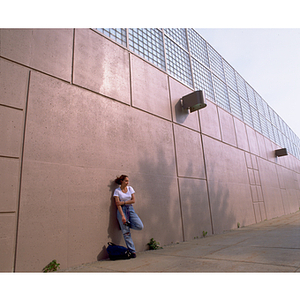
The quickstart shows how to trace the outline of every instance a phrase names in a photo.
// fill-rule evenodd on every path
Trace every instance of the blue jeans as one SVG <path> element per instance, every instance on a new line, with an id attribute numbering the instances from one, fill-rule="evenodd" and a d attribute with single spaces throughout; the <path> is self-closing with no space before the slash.
<path id="1" fill-rule="evenodd" d="M 135 248 L 131 235 L 130 228 L 137 230 L 142 230 L 144 226 L 141 220 L 137 214 L 136 214 L 132 205 L 123 205 L 122 208 L 125 218 L 126 216 L 126 221 L 130 221 L 130 226 L 128 226 L 124 225 L 122 221 L 122 217 L 119 211 L 117 211 L 117 218 L 121 228 L 126 245 L 130 252 L 136 253 Z"/>

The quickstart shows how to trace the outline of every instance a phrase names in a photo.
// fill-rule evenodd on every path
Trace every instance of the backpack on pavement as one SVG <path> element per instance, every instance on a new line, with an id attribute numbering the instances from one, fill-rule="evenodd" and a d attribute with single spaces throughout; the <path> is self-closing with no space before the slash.
<path id="1" fill-rule="evenodd" d="M 128 259 L 131 257 L 131 253 L 127 248 L 122 246 L 116 245 L 113 243 L 109 242 L 108 245 L 107 249 L 106 249 L 108 253 L 110 260 L 115 260 Z"/>

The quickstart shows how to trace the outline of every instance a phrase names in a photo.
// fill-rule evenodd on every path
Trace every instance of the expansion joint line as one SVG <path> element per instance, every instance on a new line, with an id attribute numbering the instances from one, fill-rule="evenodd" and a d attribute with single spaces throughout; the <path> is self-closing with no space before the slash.
<path id="1" fill-rule="evenodd" d="M 29 96 L 29 92 L 31 76 L 31 70 L 29 70 L 28 82 L 26 100 L 24 111 L 23 133 L 23 137 L 22 144 L 20 160 L 20 169 L 19 186 L 19 190 L 17 208 L 16 221 L 16 225 L 15 246 L 15 250 L 13 266 L 13 270 L 15 273 L 16 269 L 17 254 L 18 242 L 19 222 L 20 211 L 21 191 L 22 184 L 23 164 L 24 156 L 25 136 L 26 130 L 27 116 L 28 102 Z"/>

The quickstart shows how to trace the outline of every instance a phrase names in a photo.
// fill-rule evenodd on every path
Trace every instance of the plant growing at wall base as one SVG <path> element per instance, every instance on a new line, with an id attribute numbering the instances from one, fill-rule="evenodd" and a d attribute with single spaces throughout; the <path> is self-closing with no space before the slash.
<path id="1" fill-rule="evenodd" d="M 52 260 L 54 261 L 51 261 L 48 265 L 43 268 L 43 272 L 52 272 L 57 271 L 60 267 L 60 263 L 56 263 L 58 262 L 56 260 Z"/>
<path id="2" fill-rule="evenodd" d="M 158 245 L 160 245 L 159 242 L 156 241 L 152 238 L 151 238 L 149 243 L 146 244 L 149 246 L 149 250 L 154 250 L 161 249 L 163 248 Z"/>
<path id="3" fill-rule="evenodd" d="M 237 228 L 240 228 L 240 223 L 238 221 L 237 226 Z"/>
<path id="4" fill-rule="evenodd" d="M 204 238 L 207 234 L 207 231 L 203 231 L 202 234 Z"/>

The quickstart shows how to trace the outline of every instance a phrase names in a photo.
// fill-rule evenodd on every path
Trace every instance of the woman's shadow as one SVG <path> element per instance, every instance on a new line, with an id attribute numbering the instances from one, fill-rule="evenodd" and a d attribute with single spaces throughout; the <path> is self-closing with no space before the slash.
<path id="1" fill-rule="evenodd" d="M 109 220 L 107 232 L 108 232 L 108 239 L 110 239 L 112 243 L 116 244 L 120 244 L 122 239 L 122 233 L 120 229 L 120 226 L 117 220 L 117 209 L 113 196 L 114 191 L 118 186 L 114 181 L 113 179 L 108 186 L 111 192 L 110 202 L 109 215 Z M 106 250 L 107 246 L 105 244 L 102 248 L 101 252 L 99 253 L 97 257 L 97 261 L 99 261 L 108 258 L 108 254 Z"/>

